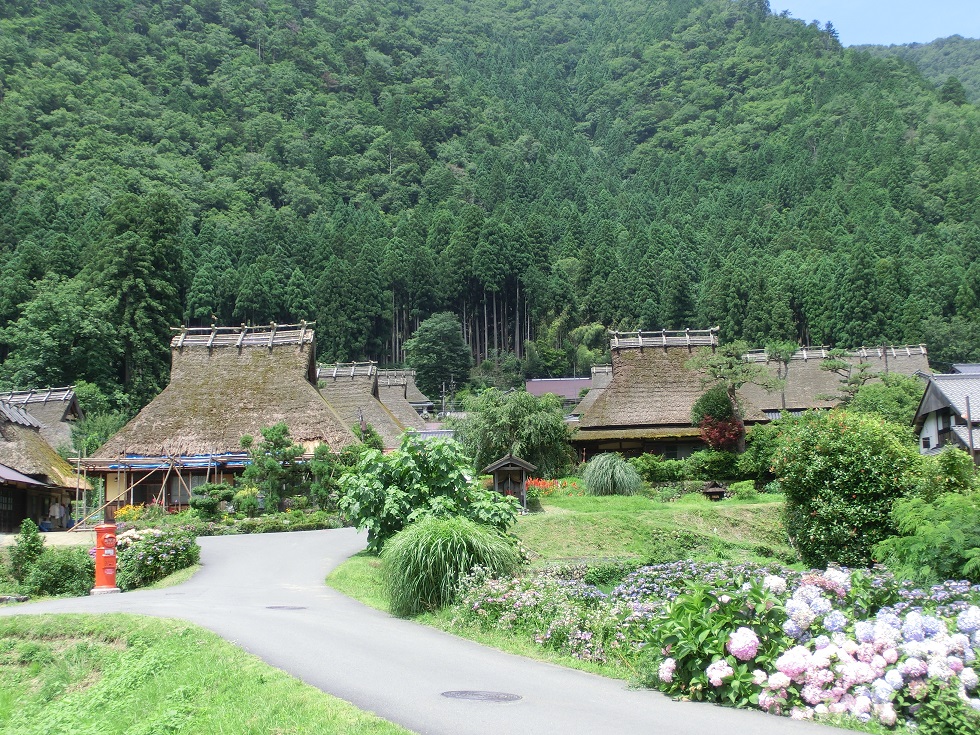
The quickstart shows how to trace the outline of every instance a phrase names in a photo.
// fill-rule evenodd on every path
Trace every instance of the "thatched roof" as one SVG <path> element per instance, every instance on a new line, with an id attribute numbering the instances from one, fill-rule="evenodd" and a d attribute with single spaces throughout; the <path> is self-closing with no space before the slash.
<path id="1" fill-rule="evenodd" d="M 9 418 L 17 415 L 18 408 L 0 402 L 0 464 L 12 469 L 21 474 L 26 475 L 45 484 L 71 488 L 76 487 L 76 477 L 73 469 L 41 436 L 38 425 L 29 421 Z"/>
<path id="2" fill-rule="evenodd" d="M 386 449 L 398 447 L 406 427 L 379 400 L 376 372 L 371 370 L 357 370 L 356 365 L 320 366 L 318 371 L 319 379 L 319 391 L 348 427 L 359 425 L 362 417 L 381 437 Z"/>
<path id="3" fill-rule="evenodd" d="M 395 370 L 378 370 L 379 387 L 388 387 L 404 383 L 406 387 L 405 396 L 406 400 L 418 410 L 430 410 L 434 405 L 432 401 L 420 391 L 415 381 L 416 370 L 412 369 L 399 369 Z"/>
<path id="4" fill-rule="evenodd" d="M 690 415 L 694 402 L 706 391 L 699 375 L 685 366 L 697 349 L 676 338 L 665 346 L 623 346 L 623 339 L 612 345 L 612 380 L 604 390 L 593 389 L 580 406 L 581 416 L 576 441 L 584 441 L 603 432 L 603 439 L 611 431 L 618 436 L 629 430 L 636 436 L 682 435 L 676 431 L 690 425 Z M 783 390 L 770 393 L 751 383 L 740 390 L 745 421 L 766 421 L 779 411 L 796 411 L 834 406 L 836 402 L 829 397 L 840 393 L 841 375 L 821 369 L 821 362 L 830 355 L 825 348 L 802 348 L 790 359 L 788 368 L 780 363 L 767 360 L 763 351 L 750 352 L 746 359 L 765 364 L 773 374 L 785 378 L 787 384 Z M 870 364 L 875 373 L 889 372 L 909 375 L 929 371 L 927 353 L 923 345 L 904 347 L 864 348 L 850 352 L 843 359 L 853 364 Z"/>
<path id="5" fill-rule="evenodd" d="M 750 360 L 766 365 L 772 374 L 785 379 L 785 389 L 768 393 L 757 385 L 744 385 L 739 394 L 743 404 L 743 415 L 746 421 L 762 421 L 772 417 L 774 411 L 800 411 L 813 408 L 830 408 L 838 403 L 833 397 L 840 394 L 842 376 L 835 372 L 822 369 L 821 364 L 830 356 L 827 348 L 800 348 L 785 366 L 766 358 L 764 351 L 752 351 L 746 357 Z M 853 365 L 867 364 L 875 374 L 896 373 L 911 376 L 918 372 L 929 373 L 928 354 L 924 345 L 863 348 L 849 352 L 840 359 Z"/>
<path id="6" fill-rule="evenodd" d="M 591 406 L 581 415 L 579 429 L 583 434 L 585 429 L 639 426 L 689 426 L 691 407 L 704 391 L 698 374 L 686 368 L 685 364 L 693 355 L 696 348 L 684 346 L 616 349 L 612 350 L 612 378 L 607 388 L 597 395 Z"/>
<path id="7" fill-rule="evenodd" d="M 292 439 L 310 449 L 322 442 L 337 450 L 357 439 L 316 389 L 313 332 L 304 324 L 302 329 L 279 328 L 275 334 L 271 327 L 232 332 L 225 341 L 187 338 L 187 332 L 173 339 L 171 379 L 167 388 L 103 446 L 95 456 L 107 459 L 128 455 L 161 456 L 221 454 L 239 452 L 242 435 L 260 436 L 261 429 L 283 421 L 289 426 Z"/>
<path id="8" fill-rule="evenodd" d="M 403 426 L 419 430 L 424 429 L 425 423 L 415 407 L 410 404 L 406 398 L 407 390 L 407 381 L 403 379 L 401 383 L 396 380 L 389 378 L 385 383 L 379 382 L 378 388 L 379 392 L 379 398 L 389 412 L 395 416 Z"/>
<path id="9" fill-rule="evenodd" d="M 19 391 L 0 392 L 0 400 L 23 408 L 39 421 L 42 435 L 48 443 L 55 447 L 68 446 L 72 445 L 71 422 L 85 417 L 80 408 L 73 386 L 58 388 L 48 388 Z"/>

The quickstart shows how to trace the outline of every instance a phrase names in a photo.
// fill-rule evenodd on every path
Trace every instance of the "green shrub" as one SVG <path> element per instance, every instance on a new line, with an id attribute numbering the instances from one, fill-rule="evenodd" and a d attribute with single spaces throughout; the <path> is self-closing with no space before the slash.
<path id="1" fill-rule="evenodd" d="M 358 529 L 368 529 L 368 549 L 378 552 L 387 540 L 407 525 L 429 515 L 443 517 L 461 515 L 504 532 L 516 519 L 518 505 L 516 499 L 504 496 L 473 481 L 467 471 L 469 463 L 459 444 L 454 441 L 421 439 L 414 431 L 403 436 L 399 450 L 386 455 L 376 450 L 364 450 L 355 468 L 340 478 L 339 508 Z"/>
<path id="2" fill-rule="evenodd" d="M 919 497 L 898 500 L 894 505 L 892 519 L 900 534 L 883 540 L 874 547 L 874 555 L 899 576 L 923 584 L 936 584 L 948 579 L 967 579 L 980 584 L 980 494 L 947 493 L 931 503 Z"/>
<path id="3" fill-rule="evenodd" d="M 190 501 L 190 506 L 201 514 L 205 518 L 215 518 L 219 513 L 220 503 L 232 501 L 235 495 L 234 489 L 226 483 L 206 483 L 193 489 Z"/>
<path id="4" fill-rule="evenodd" d="M 619 455 L 611 452 L 594 456 L 587 464 L 582 476 L 588 494 L 595 495 L 635 495 L 643 485 L 643 481 L 636 469 Z"/>
<path id="5" fill-rule="evenodd" d="M 918 706 L 915 713 L 916 731 L 919 735 L 971 735 L 980 731 L 980 713 L 973 710 L 960 694 L 955 685 L 936 679 L 930 679 L 927 688 L 919 695 Z"/>
<path id="6" fill-rule="evenodd" d="M 716 420 L 727 420 L 732 419 L 734 415 L 725 385 L 716 385 L 708 390 L 697 399 L 692 407 L 691 416 L 691 424 L 698 427 L 707 416 Z"/>
<path id="7" fill-rule="evenodd" d="M 22 594 L 34 596 L 82 596 L 88 594 L 94 584 L 94 561 L 86 549 L 75 547 L 56 547 L 44 549 L 41 555 L 30 567 L 21 585 Z"/>
<path id="8" fill-rule="evenodd" d="M 119 534 L 117 550 L 118 558 L 117 585 L 120 589 L 127 590 L 145 586 L 161 579 L 179 570 L 196 564 L 199 560 L 200 548 L 195 539 L 189 534 L 182 531 L 170 529 L 153 529 L 137 530 L 133 529 Z"/>
<path id="9" fill-rule="evenodd" d="M 759 494 L 756 489 L 754 480 L 746 480 L 733 483 L 729 486 L 729 492 L 733 495 L 735 499 L 742 500 L 752 500 L 757 498 Z"/>
<path id="10" fill-rule="evenodd" d="M 665 482 L 675 482 L 683 479 L 684 473 L 684 462 L 680 460 L 671 460 L 652 453 L 647 453 L 637 457 L 627 460 L 636 470 L 644 481 L 651 484 Z"/>
<path id="11" fill-rule="evenodd" d="M 975 463 L 967 452 L 948 445 L 937 455 L 922 457 L 921 479 L 914 490 L 916 495 L 930 502 L 947 493 L 964 493 L 972 491 L 976 486 L 977 479 Z"/>
<path id="12" fill-rule="evenodd" d="M 32 568 L 40 558 L 44 550 L 44 540 L 40 533 L 38 526 L 29 518 L 22 522 L 19 535 L 10 550 L 10 557 L 11 573 L 14 579 L 22 583 Z"/>
<path id="13" fill-rule="evenodd" d="M 236 513 L 241 513 L 250 518 L 255 517 L 259 512 L 258 489 L 254 487 L 244 487 L 233 494 L 232 502 Z"/>
<path id="14" fill-rule="evenodd" d="M 482 567 L 497 576 L 512 573 L 521 565 L 521 557 L 514 543 L 494 530 L 462 517 L 435 518 L 430 516 L 410 525 L 392 537 L 383 549 L 381 556 L 384 587 L 389 599 L 391 613 L 400 616 L 407 616 L 438 608 L 452 600 L 456 595 L 460 580 L 475 567 Z"/>
<path id="15" fill-rule="evenodd" d="M 733 479 L 738 476 L 737 470 L 738 454 L 731 452 L 709 450 L 694 451 L 684 462 L 686 479 L 697 480 L 724 480 Z"/>
<path id="16" fill-rule="evenodd" d="M 748 432 L 746 438 L 746 450 L 738 456 L 736 469 L 738 478 L 750 479 L 754 480 L 759 491 L 775 479 L 772 469 L 773 459 L 777 447 L 780 434 L 784 426 L 795 419 L 787 418 L 767 424 L 755 425 Z"/>
<path id="17" fill-rule="evenodd" d="M 919 456 L 915 448 L 903 443 L 904 427 L 893 427 L 876 416 L 839 410 L 831 412 L 810 412 L 784 428 L 774 459 L 774 469 L 786 498 L 785 513 L 787 530 L 805 565 L 822 568 L 833 562 L 848 566 L 867 566 L 872 562 L 872 547 L 897 531 L 891 517 L 893 503 L 910 492 L 918 481 Z"/>

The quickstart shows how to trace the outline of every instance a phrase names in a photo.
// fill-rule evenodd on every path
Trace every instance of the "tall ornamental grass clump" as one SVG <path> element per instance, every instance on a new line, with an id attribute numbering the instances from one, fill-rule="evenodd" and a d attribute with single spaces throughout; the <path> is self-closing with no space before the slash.
<path id="1" fill-rule="evenodd" d="M 404 617 L 440 607 L 454 600 L 461 579 L 479 566 L 495 576 L 513 573 L 523 561 L 514 543 L 493 529 L 459 516 L 443 518 L 427 516 L 399 532 L 386 543 L 381 555 L 383 583 L 393 614 Z"/>
<path id="2" fill-rule="evenodd" d="M 584 471 L 582 478 L 590 495 L 634 495 L 643 487 L 643 481 L 636 469 L 619 455 L 612 452 L 598 455 L 588 462 Z"/>

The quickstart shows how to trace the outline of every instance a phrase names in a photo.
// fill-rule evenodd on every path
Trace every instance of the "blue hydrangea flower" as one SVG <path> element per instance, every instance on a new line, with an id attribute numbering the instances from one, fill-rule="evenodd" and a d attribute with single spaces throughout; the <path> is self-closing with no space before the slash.
<path id="1" fill-rule="evenodd" d="M 867 621 L 860 621 L 855 626 L 855 635 L 858 641 L 862 643 L 871 643 L 874 639 L 874 628 L 873 624 Z"/>
<path id="2" fill-rule="evenodd" d="M 797 623 L 791 619 L 789 619 L 783 624 L 782 628 L 785 634 L 791 638 L 796 639 L 802 635 L 803 631 Z"/>
<path id="3" fill-rule="evenodd" d="M 893 689 L 897 691 L 902 689 L 904 685 L 904 680 L 900 672 L 897 669 L 893 668 L 886 672 L 884 679 Z"/>
<path id="4" fill-rule="evenodd" d="M 901 628 L 901 620 L 896 614 L 886 609 L 881 609 L 876 616 L 877 621 L 897 629 Z"/>
<path id="5" fill-rule="evenodd" d="M 824 617 L 823 622 L 825 629 L 831 632 L 842 632 L 848 623 L 846 616 L 841 612 L 837 610 L 834 610 Z"/>
<path id="6" fill-rule="evenodd" d="M 902 628 L 902 632 L 903 636 L 906 641 L 922 641 L 926 637 L 921 615 L 915 612 L 910 612 L 907 616 Z"/>
<path id="7" fill-rule="evenodd" d="M 823 597 L 820 597 L 813 600 L 810 604 L 811 610 L 818 615 L 828 613 L 832 609 L 832 605 L 830 601 Z"/>
<path id="8" fill-rule="evenodd" d="M 966 634 L 973 633 L 980 630 L 980 607 L 976 606 L 972 606 L 962 612 L 957 617 L 957 626 L 959 631 Z"/>
<path id="9" fill-rule="evenodd" d="M 895 693 L 895 689 L 884 679 L 879 678 L 874 681 L 871 686 L 871 700 L 877 704 L 883 704 L 890 701 Z"/>
<path id="10" fill-rule="evenodd" d="M 820 635 L 814 639 L 814 646 L 816 650 L 821 650 L 827 648 L 831 642 L 829 637 L 825 635 Z"/>
<path id="11" fill-rule="evenodd" d="M 935 617 L 931 616 L 923 616 L 922 621 L 923 629 L 927 637 L 933 637 L 941 632 L 945 632 L 946 628 L 942 621 Z"/>

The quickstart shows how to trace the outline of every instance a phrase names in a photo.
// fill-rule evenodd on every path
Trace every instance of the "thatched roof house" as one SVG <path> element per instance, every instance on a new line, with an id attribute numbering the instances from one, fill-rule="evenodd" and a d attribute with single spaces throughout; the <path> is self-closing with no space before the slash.
<path id="1" fill-rule="evenodd" d="M 766 365 L 772 374 L 785 380 L 784 389 L 769 393 L 758 386 L 749 384 L 740 390 L 745 421 L 749 423 L 776 419 L 785 414 L 799 413 L 808 409 L 833 407 L 839 403 L 843 374 L 823 369 L 824 362 L 833 356 L 827 348 L 799 348 L 786 364 L 768 359 L 764 350 L 750 351 L 745 359 Z M 896 373 L 911 376 L 917 373 L 930 373 L 926 345 L 863 347 L 835 358 L 856 367 L 866 365 L 874 375 Z"/>
<path id="2" fill-rule="evenodd" d="M 284 421 L 293 440 L 311 451 L 323 442 L 336 451 L 357 440 L 343 421 L 316 389 L 315 338 L 311 323 L 257 327 L 179 329 L 171 342 L 172 363 L 170 384 L 92 457 L 82 462 L 89 471 L 107 476 L 107 498 L 120 497 L 138 482 L 145 482 L 144 489 L 153 488 L 154 497 L 178 498 L 177 505 L 186 502 L 194 482 L 225 477 L 223 470 L 236 471 L 243 467 L 242 436 L 260 437 L 261 429 Z M 130 493 L 130 502 L 142 502 L 143 493 Z M 165 472 L 167 477 L 148 478 L 146 473 Z M 195 478 L 185 483 L 185 475 Z"/>
<path id="3" fill-rule="evenodd" d="M 23 408 L 40 423 L 40 433 L 52 447 L 72 446 L 71 426 L 73 422 L 84 418 L 73 386 L 59 388 L 48 388 L 31 390 L 0 392 L 0 400 Z"/>
<path id="4" fill-rule="evenodd" d="M 26 517 L 37 521 L 47 517 L 49 502 L 65 499 L 65 490 L 75 490 L 79 481 L 71 465 L 60 457 L 40 433 L 41 423 L 19 406 L 0 400 L 0 531 L 14 531 Z"/>
<path id="5" fill-rule="evenodd" d="M 652 452 L 681 457 L 703 447 L 699 430 L 689 422 L 693 405 L 705 391 L 701 376 L 685 366 L 698 349 L 716 347 L 718 343 L 717 329 L 699 331 L 614 333 L 611 340 L 612 376 L 606 389 L 592 391 L 580 405 L 581 415 L 572 442 L 584 456 L 605 451 L 632 453 Z M 800 348 L 786 364 L 767 359 L 763 351 L 751 351 L 745 359 L 765 364 L 772 374 L 785 379 L 785 388 L 771 393 L 750 383 L 739 391 L 746 423 L 763 422 L 813 408 L 829 408 L 837 403 L 834 396 L 840 393 L 841 376 L 820 367 L 830 352 L 823 348 Z M 896 372 L 908 375 L 929 370 L 925 346 L 856 349 L 841 358 L 852 364 L 871 364 L 875 373 Z"/>
<path id="6" fill-rule="evenodd" d="M 372 427 L 380 436 L 386 449 L 393 449 L 399 446 L 401 437 L 407 427 L 380 401 L 376 364 L 370 362 L 321 365 L 318 369 L 318 388 L 321 394 L 348 427 L 359 426 L 363 423 Z M 419 416 L 409 407 L 416 420 Z"/>

